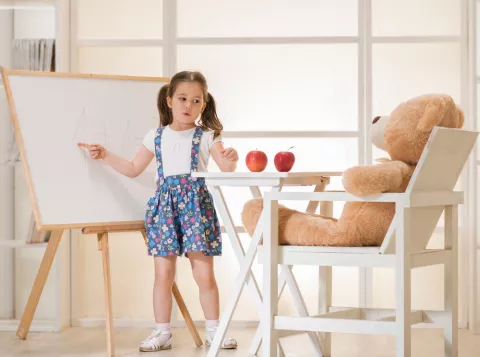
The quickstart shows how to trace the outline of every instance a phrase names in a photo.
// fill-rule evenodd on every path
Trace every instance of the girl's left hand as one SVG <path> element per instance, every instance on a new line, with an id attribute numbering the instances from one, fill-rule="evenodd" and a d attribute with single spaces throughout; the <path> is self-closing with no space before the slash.
<path id="1" fill-rule="evenodd" d="M 238 161 L 238 155 L 237 151 L 233 148 L 226 148 L 226 149 L 222 151 L 222 156 L 228 160 L 231 161 L 235 162 Z"/>

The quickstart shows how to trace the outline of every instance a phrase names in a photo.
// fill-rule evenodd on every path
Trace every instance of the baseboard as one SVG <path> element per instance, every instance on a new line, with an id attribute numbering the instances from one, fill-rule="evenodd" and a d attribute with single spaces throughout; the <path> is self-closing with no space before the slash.
<path id="1" fill-rule="evenodd" d="M 115 328 L 153 328 L 156 324 L 151 320 L 120 319 L 114 319 L 113 324 Z M 96 327 L 105 326 L 105 319 L 99 318 L 80 318 L 72 320 L 72 327 Z M 256 321 L 231 321 L 228 327 L 237 328 L 256 328 L 260 322 Z M 183 321 L 177 321 L 172 323 L 172 328 L 185 328 L 187 324 Z M 194 321 L 195 326 L 200 329 L 205 327 L 205 321 Z"/>
<path id="2" fill-rule="evenodd" d="M 114 319 L 113 322 L 115 328 L 154 328 L 154 323 L 150 320 L 118 319 Z M 29 331 L 32 332 L 60 332 L 69 326 L 60 329 L 55 321 L 46 321 L 33 321 Z M 72 327 L 100 327 L 105 326 L 105 320 L 100 318 L 81 318 L 72 320 Z M 16 332 L 19 326 L 20 320 L 0 320 L 0 332 Z M 243 328 L 248 329 L 253 328 L 257 328 L 259 323 L 258 321 L 231 321 L 228 327 L 237 328 Z M 171 324 L 173 328 L 186 328 L 186 325 L 184 321 L 178 321 Z M 205 321 L 194 321 L 196 327 L 200 329 L 205 327 Z M 464 321 L 459 321 L 459 329 L 465 329 L 467 327 Z"/>
<path id="3" fill-rule="evenodd" d="M 40 320 L 36 321 L 32 321 L 29 332 L 61 332 L 62 329 L 57 325 L 56 321 Z M 20 323 L 20 320 L 0 320 L 0 332 L 16 332 Z"/>

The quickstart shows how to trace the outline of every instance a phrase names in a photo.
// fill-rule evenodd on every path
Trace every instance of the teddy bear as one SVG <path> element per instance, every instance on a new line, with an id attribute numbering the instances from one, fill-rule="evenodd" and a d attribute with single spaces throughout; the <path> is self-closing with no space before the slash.
<path id="1" fill-rule="evenodd" d="M 345 191 L 360 198 L 382 193 L 399 193 L 405 191 L 429 137 L 434 127 L 462 128 L 464 121 L 464 113 L 451 96 L 443 94 L 425 94 L 408 99 L 401 103 L 389 115 L 374 117 L 370 130 L 373 144 L 389 154 L 390 159 L 383 160 L 377 164 L 351 167 L 342 173 L 342 181 Z M 395 213 L 395 204 L 379 202 L 346 202 L 339 218 L 325 216 L 298 211 L 279 204 L 279 245 L 314 246 L 381 246 Z M 247 201 L 244 205 L 241 216 L 243 224 L 248 234 L 252 236 L 263 208 L 263 199 L 258 198 Z"/>

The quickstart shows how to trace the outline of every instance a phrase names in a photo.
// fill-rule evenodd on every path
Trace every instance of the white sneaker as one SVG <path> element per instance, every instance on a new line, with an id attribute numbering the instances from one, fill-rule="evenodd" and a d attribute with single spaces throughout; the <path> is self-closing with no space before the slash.
<path id="1" fill-rule="evenodd" d="M 220 346 L 221 349 L 236 349 L 237 347 L 237 342 L 234 338 L 230 337 L 226 336 L 228 337 L 225 337 Z M 205 342 L 206 346 L 210 346 L 212 344 L 218 327 L 209 327 L 211 328 L 206 328 L 206 338 Z"/>
<path id="2" fill-rule="evenodd" d="M 143 352 L 152 352 L 171 349 L 172 347 L 172 335 L 170 331 L 165 331 L 154 329 L 150 336 L 140 343 L 139 350 Z"/>

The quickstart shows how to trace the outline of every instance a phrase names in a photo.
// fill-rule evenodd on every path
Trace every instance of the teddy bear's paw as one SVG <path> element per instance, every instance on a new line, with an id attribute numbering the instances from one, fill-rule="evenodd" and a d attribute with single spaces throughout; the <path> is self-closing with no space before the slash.
<path id="1" fill-rule="evenodd" d="M 242 222 L 247 232 L 252 237 L 256 227 L 263 209 L 263 198 L 255 198 L 248 201 L 244 204 L 243 209 L 241 215 Z"/>

